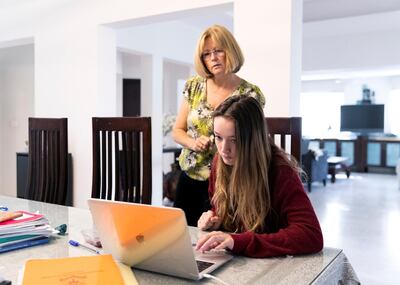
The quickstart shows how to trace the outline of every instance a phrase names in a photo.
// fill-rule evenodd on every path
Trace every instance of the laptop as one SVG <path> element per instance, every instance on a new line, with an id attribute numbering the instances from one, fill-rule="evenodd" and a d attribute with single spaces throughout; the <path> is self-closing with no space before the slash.
<path id="1" fill-rule="evenodd" d="M 196 280 L 203 278 L 205 274 L 211 272 L 234 257 L 224 251 L 213 251 L 202 253 L 194 250 L 184 213 L 181 209 L 140 204 L 94 199 L 89 199 L 88 202 L 95 226 L 105 252 L 111 253 L 116 260 L 132 267 L 179 277 Z"/>

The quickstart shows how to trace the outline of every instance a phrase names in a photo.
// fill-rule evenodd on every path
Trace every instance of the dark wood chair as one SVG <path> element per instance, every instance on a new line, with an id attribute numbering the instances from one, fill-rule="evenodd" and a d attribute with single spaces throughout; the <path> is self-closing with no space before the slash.
<path id="1" fill-rule="evenodd" d="M 29 143 L 28 174 L 25 198 L 45 202 L 63 205 L 66 204 L 68 177 L 68 147 L 67 124 L 67 118 L 29 118 Z"/>
<path id="2" fill-rule="evenodd" d="M 147 204 L 151 204 L 152 186 L 151 174 L 152 170 L 151 139 L 151 118 L 147 117 L 129 117 L 99 118 L 93 117 L 92 122 L 93 148 L 93 163 L 92 198 L 131 202 Z"/>
<path id="3" fill-rule="evenodd" d="M 279 142 L 276 144 L 294 157 L 301 166 L 301 140 L 302 136 L 301 121 L 301 117 L 267 117 L 266 120 L 267 125 L 270 136 L 276 141 L 275 138 L 279 137 Z M 286 141 L 287 137 L 290 137 L 290 150 L 286 145 Z"/>

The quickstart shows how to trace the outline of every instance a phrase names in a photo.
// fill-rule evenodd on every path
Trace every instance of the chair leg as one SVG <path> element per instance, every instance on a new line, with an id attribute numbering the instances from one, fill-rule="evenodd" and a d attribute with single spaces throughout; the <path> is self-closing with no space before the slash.
<path id="1" fill-rule="evenodd" d="M 336 177 L 335 176 L 335 172 L 334 170 L 331 174 L 331 183 L 335 183 Z"/>
<path id="2" fill-rule="evenodd" d="M 326 187 L 326 179 L 323 179 L 322 182 L 323 182 L 323 186 Z"/>
<path id="3" fill-rule="evenodd" d="M 311 183 L 309 180 L 307 183 L 308 189 L 309 194 L 311 191 Z"/>

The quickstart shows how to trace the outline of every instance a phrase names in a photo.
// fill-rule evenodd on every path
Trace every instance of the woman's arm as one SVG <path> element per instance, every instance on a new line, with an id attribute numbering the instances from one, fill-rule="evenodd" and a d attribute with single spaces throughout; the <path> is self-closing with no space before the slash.
<path id="1" fill-rule="evenodd" d="M 176 142 L 185 147 L 194 151 L 203 151 L 210 147 L 211 141 L 209 137 L 204 136 L 198 137 L 200 138 L 195 139 L 191 137 L 187 134 L 187 119 L 189 112 L 189 106 L 187 101 L 183 100 L 175 122 L 172 134 L 173 137 Z"/>

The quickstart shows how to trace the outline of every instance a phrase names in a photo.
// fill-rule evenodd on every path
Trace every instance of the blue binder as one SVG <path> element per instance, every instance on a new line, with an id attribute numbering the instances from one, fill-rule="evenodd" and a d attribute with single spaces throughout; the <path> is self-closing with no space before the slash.
<path id="1" fill-rule="evenodd" d="M 39 237 L 41 238 L 31 240 L 27 240 L 3 246 L 0 245 L 0 253 L 1 253 L 18 249 L 23 248 L 39 245 L 48 243 L 50 239 L 50 238 L 45 236 Z"/>

